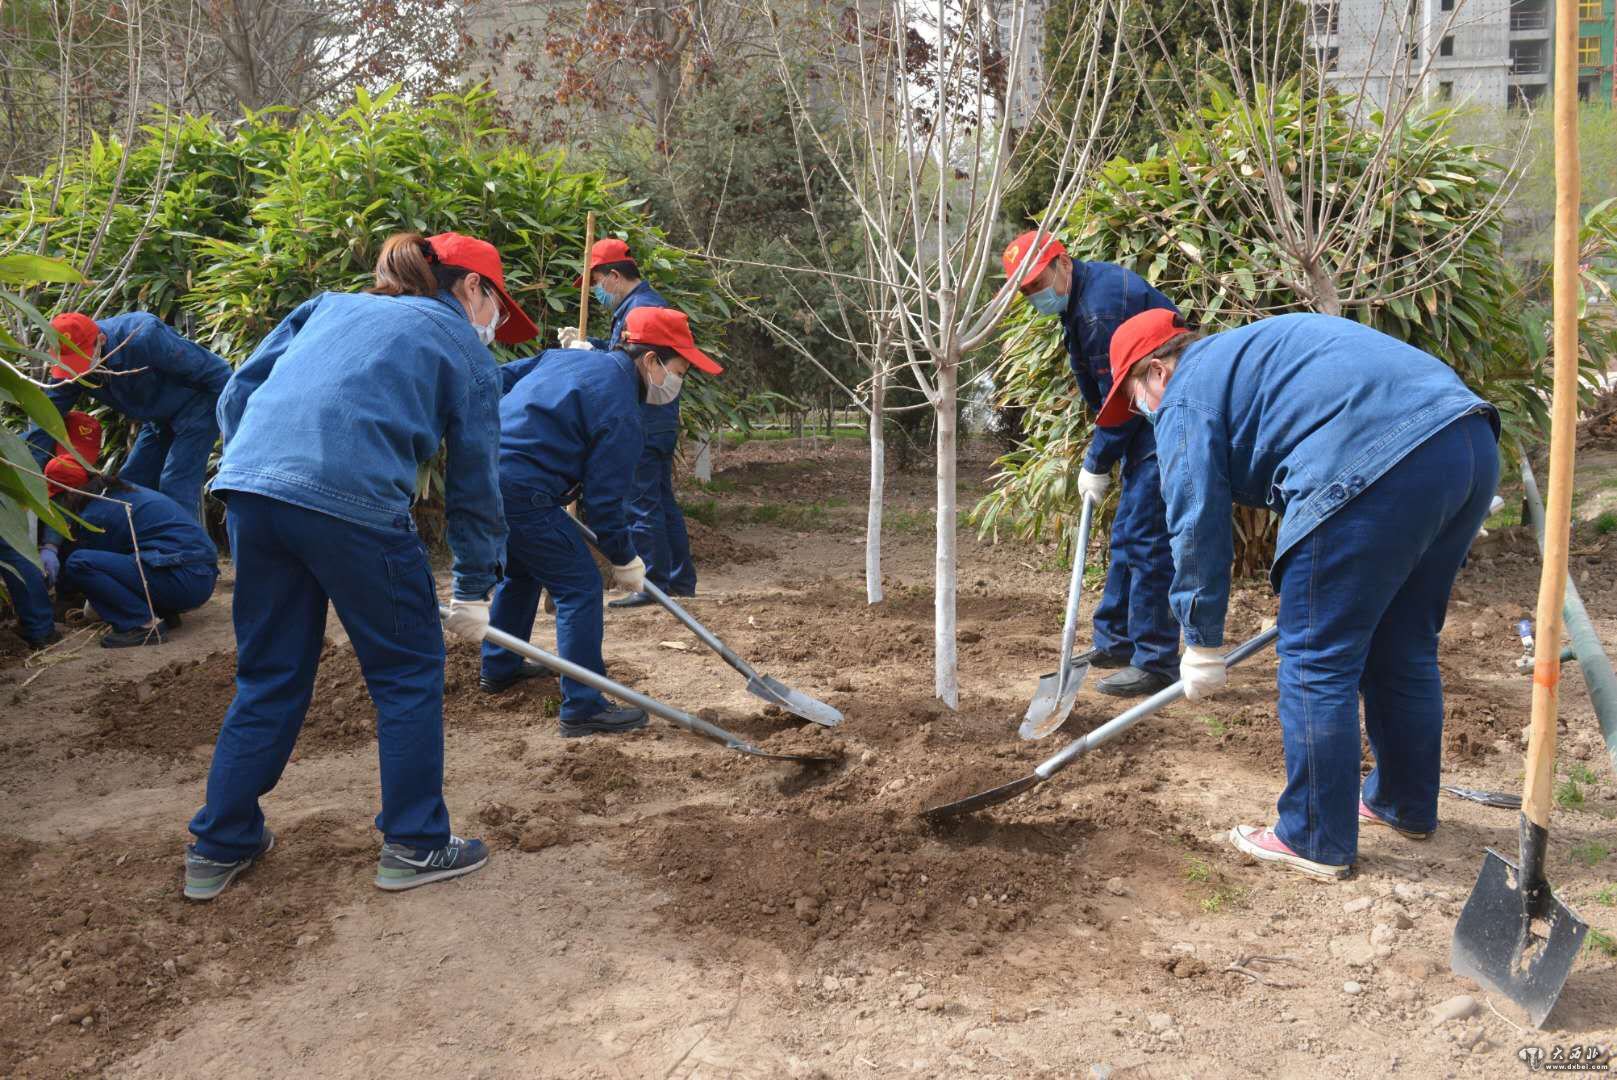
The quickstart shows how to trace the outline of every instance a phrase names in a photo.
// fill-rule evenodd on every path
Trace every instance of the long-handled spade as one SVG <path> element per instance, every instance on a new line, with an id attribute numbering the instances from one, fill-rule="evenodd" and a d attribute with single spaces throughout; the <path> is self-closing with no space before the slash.
<path id="1" fill-rule="evenodd" d="M 835 708 L 757 671 L 651 581 L 646 580 L 641 588 L 734 669 L 748 680 L 746 689 L 755 696 L 801 718 L 826 727 L 834 727 L 843 720 L 842 714 Z M 575 519 L 576 524 L 592 547 L 599 551 L 593 531 Z"/>
<path id="2" fill-rule="evenodd" d="M 1090 663 L 1073 664 L 1072 656 L 1093 513 L 1094 501 L 1087 495 L 1083 501 L 1077 536 L 1073 571 L 1068 593 L 1061 642 L 1059 671 L 1042 675 L 1018 732 L 1021 739 L 1041 739 L 1058 730 L 1069 716 L 1080 688 L 1089 671 Z"/>
<path id="3" fill-rule="evenodd" d="M 1185 696 L 1183 682 L 1177 682 L 1071 743 L 1059 752 L 1039 764 L 1031 774 L 1006 784 L 946 804 L 922 810 L 922 816 L 932 821 L 941 821 L 1005 802 L 1034 788 L 1065 768 L 1079 757 L 1109 742 L 1143 719 Z M 1278 636 L 1278 628 L 1270 628 L 1231 651 L 1224 659 L 1226 667 L 1233 667 L 1273 643 Z"/>
<path id="4" fill-rule="evenodd" d="M 530 643 L 490 626 L 483 632 L 485 640 L 534 661 L 559 674 L 591 687 L 668 721 L 694 734 L 711 740 L 743 754 L 769 759 L 814 764 L 830 764 L 839 760 L 836 756 L 777 753 L 766 751 L 716 725 L 625 687 L 614 681 L 539 648 Z M 441 606 L 440 615 L 447 618 L 450 610 Z"/>
<path id="5" fill-rule="evenodd" d="M 1554 245 L 1553 306 L 1554 370 L 1548 499 L 1539 594 L 1531 719 L 1519 831 L 1519 865 L 1489 848 L 1475 886 L 1457 922 L 1451 948 L 1452 970 L 1508 998 L 1524 1009 L 1534 1027 L 1541 1027 L 1559 998 L 1588 928 L 1553 892 L 1544 871 L 1552 797 L 1560 643 L 1568 551 L 1577 413 L 1579 169 L 1577 135 L 1576 61 L 1571 51 L 1577 7 L 1569 0 L 1557 4 L 1558 23 L 1554 102 L 1557 197 Z"/>

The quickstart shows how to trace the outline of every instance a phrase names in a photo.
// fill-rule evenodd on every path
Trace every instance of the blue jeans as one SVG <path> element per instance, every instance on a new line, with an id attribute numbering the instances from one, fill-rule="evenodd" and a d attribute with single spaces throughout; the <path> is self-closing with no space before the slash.
<path id="1" fill-rule="evenodd" d="M 227 505 L 227 527 L 237 574 L 233 613 L 237 645 L 236 696 L 223 721 L 207 779 L 206 803 L 189 824 L 198 852 L 211 860 L 234 861 L 254 852 L 262 840 L 264 818 L 258 799 L 275 787 L 292 752 L 311 699 L 330 601 L 350 638 L 376 710 L 382 808 L 375 823 L 387 841 L 419 849 L 444 847 L 449 841 L 449 816 L 442 796 L 444 752 L 442 715 L 445 651 L 435 587 L 426 551 L 404 515 L 391 531 L 360 525 L 262 496 L 231 491 Z"/>
<path id="2" fill-rule="evenodd" d="M 635 467 L 633 494 L 628 503 L 630 533 L 636 552 L 646 565 L 646 578 L 672 595 L 694 595 L 697 581 L 685 520 L 676 500 L 672 484 L 673 448 L 652 447 L 650 439 Z"/>
<path id="3" fill-rule="evenodd" d="M 506 576 L 495 589 L 490 612 L 490 625 L 525 641 L 532 635 L 541 588 L 549 590 L 555 602 L 557 651 L 563 659 L 605 676 L 606 670 L 602 653 L 604 626 L 602 577 L 576 524 L 561 507 L 535 507 L 508 509 Z M 607 708 L 609 703 L 597 690 L 563 677 L 561 718 L 581 721 Z M 487 642 L 482 646 L 482 676 L 498 682 L 513 677 L 521 667 L 523 657 Z"/>
<path id="4" fill-rule="evenodd" d="M 167 420 L 144 422 L 134 445 L 119 474 L 123 480 L 163 492 L 195 518 L 200 521 L 202 489 L 209 457 L 219 435 L 215 411 L 216 399 L 211 395 L 198 393 L 178 412 Z"/>
<path id="5" fill-rule="evenodd" d="M 204 604 L 212 594 L 218 575 L 217 568 L 210 564 L 187 564 L 158 567 L 144 565 L 145 588 L 142 583 L 141 567 L 133 554 L 87 549 L 75 549 L 63 560 L 59 584 L 62 588 L 83 593 L 101 617 L 120 632 L 147 626 L 154 618 L 189 611 Z M 150 607 L 147 598 L 147 588 L 150 593 Z"/>
<path id="6" fill-rule="evenodd" d="M 1288 780 L 1278 802 L 1277 836 L 1303 857 L 1337 866 L 1356 860 L 1360 787 L 1359 698 L 1364 700 L 1364 727 L 1377 763 L 1361 787 L 1363 800 L 1377 815 L 1405 830 L 1428 831 L 1436 827 L 1444 701 L 1436 651 L 1453 584 L 1483 521 L 1498 482 L 1498 445 L 1487 417 L 1473 413 L 1443 428 L 1329 517 L 1286 553 L 1277 569 L 1280 596 L 1279 705 Z"/>
<path id="7" fill-rule="evenodd" d="M 1130 664 L 1142 670 L 1176 676 L 1181 627 L 1170 609 L 1169 596 L 1174 570 L 1155 441 L 1149 425 L 1141 425 L 1124 458 L 1120 474 L 1120 495 L 1110 537 L 1110 562 L 1102 597 L 1095 610 L 1093 645 L 1104 654 L 1129 654 Z"/>
<path id="8" fill-rule="evenodd" d="M 54 608 L 42 572 L 16 549 L 0 540 L 0 575 L 19 619 L 22 636 L 31 644 L 41 644 L 54 630 Z"/>

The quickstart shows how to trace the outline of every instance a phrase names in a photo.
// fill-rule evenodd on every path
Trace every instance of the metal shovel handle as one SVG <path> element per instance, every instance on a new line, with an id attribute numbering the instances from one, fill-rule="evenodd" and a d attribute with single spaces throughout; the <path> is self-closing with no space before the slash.
<path id="1" fill-rule="evenodd" d="M 1143 719 L 1184 697 L 1184 683 L 1180 680 L 1078 739 L 1038 765 L 1034 771 L 1042 779 L 1046 779 L 1065 768 L 1078 757 L 1109 742 Z M 1224 657 L 1225 668 L 1232 668 L 1273 643 L 1278 637 L 1279 630 L 1277 625 L 1264 631 L 1234 649 Z"/>
<path id="2" fill-rule="evenodd" d="M 1093 516 L 1094 501 L 1090 496 L 1084 495 L 1077 536 L 1077 545 L 1074 555 L 1074 566 L 1068 593 L 1062 634 L 1058 683 L 1058 693 L 1065 691 L 1072 665 L 1071 655 L 1075 640 L 1082 587 Z"/>

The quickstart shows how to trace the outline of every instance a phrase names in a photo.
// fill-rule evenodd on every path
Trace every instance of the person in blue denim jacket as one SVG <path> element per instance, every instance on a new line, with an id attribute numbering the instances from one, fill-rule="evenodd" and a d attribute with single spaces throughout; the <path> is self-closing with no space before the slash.
<path id="1" fill-rule="evenodd" d="M 1175 569 L 1170 602 L 1188 641 L 1180 672 L 1188 698 L 1198 701 L 1225 684 L 1222 650 L 1233 553 L 1232 505 L 1270 507 L 1281 515 L 1271 580 L 1279 595 L 1279 703 L 1287 776 L 1273 827 L 1236 825 L 1230 840 L 1247 855 L 1323 878 L 1346 877 L 1357 859 L 1360 824 L 1385 826 L 1410 839 L 1424 839 L 1436 828 L 1443 708 L 1437 649 L 1453 584 L 1488 510 L 1498 482 L 1499 415 L 1438 358 L 1356 322 L 1318 314 L 1287 314 L 1196 339 L 1181 320 L 1166 311 L 1139 314 L 1120 329 L 1111 343 L 1114 383 L 1098 422 L 1117 426 L 1138 411 L 1155 426 Z M 1376 766 L 1360 785 L 1359 698 Z"/>
<path id="2" fill-rule="evenodd" d="M 138 438 L 119 472 L 124 481 L 163 492 L 200 522 L 202 488 L 210 453 L 219 436 L 214 407 L 233 371 L 225 360 L 174 331 L 155 316 L 144 312 L 132 312 L 97 321 L 74 311 L 57 316 L 51 321 L 60 338 L 52 378 L 67 380 L 46 392 L 64 418 L 84 394 L 142 425 Z M 51 458 L 51 436 L 35 426 L 27 437 L 41 467 Z"/>
<path id="3" fill-rule="evenodd" d="M 607 351 L 573 348 L 546 351 L 539 376 L 521 379 L 501 401 L 500 484 L 510 529 L 507 575 L 494 594 L 491 625 L 525 640 L 531 635 L 542 589 L 548 590 L 556 605 L 557 650 L 563 658 L 604 676 L 602 582 L 583 535 L 563 508 L 576 498 L 618 585 L 633 592 L 642 589 L 647 568 L 634 549 L 624 497 L 645 440 L 639 413 L 643 401 L 674 401 L 690 366 L 715 375 L 723 369 L 695 347 L 685 315 L 671 308 L 641 307 L 627 315 L 620 347 Z M 645 725 L 645 714 L 637 709 L 611 706 L 597 690 L 563 677 L 560 731 L 563 737 L 626 732 Z M 496 694 L 538 671 L 506 650 L 484 644 L 480 686 Z"/>
<path id="4" fill-rule="evenodd" d="M 1092 648 L 1074 659 L 1101 669 L 1119 669 L 1095 685 L 1099 692 L 1127 698 L 1152 694 L 1173 682 L 1179 649 L 1179 631 L 1167 601 L 1173 568 L 1160 485 L 1156 445 L 1150 425 L 1136 419 L 1114 428 L 1096 428 L 1081 465 L 1079 491 L 1099 503 L 1109 488 L 1111 470 L 1120 464 L 1120 493 L 1111 529 L 1109 565 L 1103 594 L 1094 612 Z M 1032 230 L 1017 238 L 1004 252 L 1003 263 L 1008 279 L 1022 269 L 1021 290 L 1040 313 L 1060 316 L 1070 366 L 1084 401 L 1097 412 L 1113 384 L 1108 358 L 1112 335 L 1125 320 L 1146 310 L 1177 311 L 1172 302 L 1133 271 L 1111 263 L 1073 261 L 1060 241 L 1045 234 L 1043 247 L 1033 250 L 1040 234 Z"/>
<path id="5" fill-rule="evenodd" d="M 488 859 L 483 841 L 452 836 L 443 794 L 444 629 L 479 642 L 488 624 L 489 592 L 500 577 L 506 533 L 498 480 L 498 377 L 489 344 L 527 341 L 538 331 L 507 294 L 499 252 L 485 241 L 448 232 L 428 239 L 408 232 L 390 237 L 380 251 L 374 288 L 365 294 L 324 293 L 300 305 L 266 338 L 233 377 L 218 401 L 224 452 L 212 490 L 227 502 L 227 527 L 236 569 L 237 694 L 223 722 L 207 781 L 206 804 L 189 823 L 196 840 L 187 852 L 185 896 L 209 900 L 274 843 L 257 800 L 275 786 L 291 753 L 311 699 L 330 601 L 360 662 L 376 711 L 383 808 L 375 821 L 384 838 L 375 885 L 398 891 L 471 872 Z M 410 514 L 419 472 L 442 447 L 447 447 L 445 511 L 454 564 L 451 615 L 442 624 L 432 571 Z"/>

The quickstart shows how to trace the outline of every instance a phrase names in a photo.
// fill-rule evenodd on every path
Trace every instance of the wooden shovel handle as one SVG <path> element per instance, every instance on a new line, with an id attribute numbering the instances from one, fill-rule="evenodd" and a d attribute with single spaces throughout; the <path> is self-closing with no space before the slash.
<path id="1" fill-rule="evenodd" d="M 594 243 L 596 216 L 594 211 L 587 212 L 584 251 L 583 269 L 581 275 L 581 290 L 578 333 L 581 338 L 587 334 L 590 295 L 589 266 L 590 254 Z"/>

